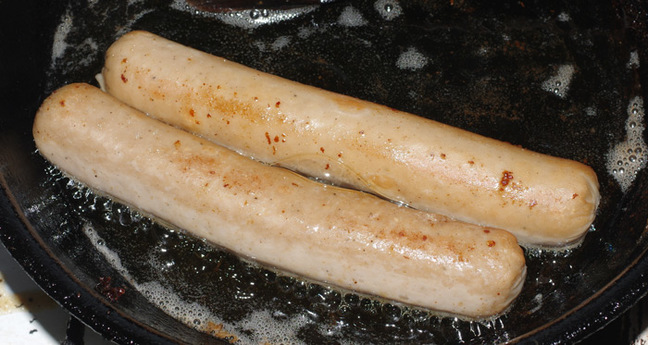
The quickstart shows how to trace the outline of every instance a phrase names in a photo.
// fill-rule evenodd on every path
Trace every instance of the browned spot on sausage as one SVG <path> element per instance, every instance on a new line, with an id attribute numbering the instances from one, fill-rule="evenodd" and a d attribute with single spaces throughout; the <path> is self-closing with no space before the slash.
<path id="1" fill-rule="evenodd" d="M 442 159 L 446 159 L 446 154 L 442 153 L 441 152 L 440 156 Z"/>
<path id="2" fill-rule="evenodd" d="M 495 246 L 496 242 L 492 240 L 488 240 L 487 243 L 488 246 L 491 247 Z"/>
<path id="3" fill-rule="evenodd" d="M 471 160 L 467 162 L 471 165 L 474 165 L 475 162 Z"/>
<path id="4" fill-rule="evenodd" d="M 423 235 L 422 238 L 423 241 L 425 241 L 429 238 L 425 235 Z"/>
<path id="5" fill-rule="evenodd" d="M 208 172 L 213 175 L 213 174 L 217 173 L 216 172 L 212 170 Z"/>
<path id="6" fill-rule="evenodd" d="M 325 170 L 328 170 L 330 167 L 331 166 L 327 163 L 325 167 Z"/>
<path id="7" fill-rule="evenodd" d="M 505 171 L 502 172 L 502 177 L 500 181 L 500 185 L 501 185 L 500 191 L 503 191 L 509 184 L 512 179 L 513 181 L 513 173 L 505 170 Z"/>
<path id="8" fill-rule="evenodd" d="M 174 143 L 175 148 L 178 149 L 181 145 L 181 144 L 180 140 L 176 140 Z"/>
<path id="9" fill-rule="evenodd" d="M 121 62 L 122 64 L 127 62 L 127 58 L 123 58 Z"/>
<path id="10" fill-rule="evenodd" d="M 484 229 L 483 232 L 486 233 L 490 233 L 490 230 L 488 229 Z"/>
<path id="11" fill-rule="evenodd" d="M 65 100 L 62 100 L 58 103 L 63 107 L 65 106 Z"/>
<path id="12" fill-rule="evenodd" d="M 406 236 L 405 235 L 404 231 L 399 231 L 398 236 L 402 237 Z"/>
<path id="13" fill-rule="evenodd" d="M 206 116 L 207 118 L 211 118 L 212 116 L 212 115 L 208 113 Z"/>
<path id="14" fill-rule="evenodd" d="M 298 187 L 300 186 L 296 183 L 292 182 L 291 184 L 294 186 Z"/>
<path id="15" fill-rule="evenodd" d="M 265 136 L 269 145 L 270 145 L 272 141 L 271 140 L 270 136 L 268 132 L 265 132 Z"/>
<path id="16" fill-rule="evenodd" d="M 350 97 L 341 95 L 337 95 L 332 99 L 340 108 L 354 112 L 367 107 L 366 103 L 360 100 Z"/>
<path id="17" fill-rule="evenodd" d="M 326 150 L 322 147 L 320 147 L 320 150 L 323 154 L 325 151 Z"/>
<path id="18" fill-rule="evenodd" d="M 223 187 L 226 188 L 230 186 L 230 184 L 224 184 Z"/>
<path id="19" fill-rule="evenodd" d="M 576 193 L 575 192 L 572 196 L 572 199 L 574 199 L 580 195 Z"/>
<path id="20" fill-rule="evenodd" d="M 280 107 L 280 103 L 282 102 L 278 101 L 277 101 L 275 105 L 276 108 L 279 108 Z"/>
<path id="21" fill-rule="evenodd" d="M 121 77 L 121 81 L 122 79 L 123 83 L 127 83 L 128 81 L 128 80 L 122 72 Z"/>
<path id="22" fill-rule="evenodd" d="M 194 109 L 191 109 L 189 110 L 189 114 L 192 118 L 193 117 L 195 116 L 195 112 Z"/>
<path id="23" fill-rule="evenodd" d="M 277 136 L 274 137 L 274 142 L 279 142 L 279 137 Z"/>

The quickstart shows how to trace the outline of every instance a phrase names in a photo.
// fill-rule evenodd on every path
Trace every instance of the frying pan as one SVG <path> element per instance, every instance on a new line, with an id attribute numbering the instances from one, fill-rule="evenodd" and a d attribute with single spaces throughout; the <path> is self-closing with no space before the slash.
<path id="1" fill-rule="evenodd" d="M 320 343 L 552 343 L 580 341 L 621 314 L 648 292 L 646 221 L 648 217 L 648 177 L 645 170 L 643 101 L 647 93 L 642 87 L 648 80 L 646 4 L 641 1 L 503 1 L 499 2 L 414 0 L 410 1 L 377 0 L 339 1 L 320 6 L 282 10 L 245 10 L 223 15 L 196 10 L 182 0 L 82 1 L 45 2 L 26 0 L 0 2 L 1 82 L 0 133 L 0 239 L 31 277 L 52 297 L 90 327 L 118 343 L 219 343 L 227 340 Z M 400 109 L 545 153 L 581 161 L 593 167 L 600 178 L 602 202 L 595 222 L 581 246 L 564 252 L 527 249 L 528 274 L 523 292 L 506 313 L 490 320 L 466 321 L 331 288 L 250 263 L 171 226 L 163 226 L 76 183 L 49 165 L 37 152 L 30 133 L 34 115 L 42 100 L 58 87 L 73 82 L 93 82 L 103 63 L 103 52 L 119 35 L 134 29 L 142 29 L 273 74 Z M 621 142 L 636 150 L 626 155 L 616 149 Z"/>

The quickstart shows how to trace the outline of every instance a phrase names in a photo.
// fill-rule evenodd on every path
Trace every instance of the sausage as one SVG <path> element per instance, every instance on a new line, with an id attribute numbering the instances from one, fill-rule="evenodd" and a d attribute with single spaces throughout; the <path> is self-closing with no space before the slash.
<path id="1" fill-rule="evenodd" d="M 181 45 L 147 32 L 135 31 L 122 36 L 107 51 L 103 74 L 107 91 L 124 102 L 167 123 L 177 126 L 265 163 L 286 167 L 304 174 L 373 193 L 418 209 L 441 214 L 467 222 L 509 230 L 525 245 L 555 247 L 578 244 L 593 221 L 600 198 L 597 177 L 591 168 L 575 161 L 548 156 L 393 109 L 280 78 Z"/>
<path id="2" fill-rule="evenodd" d="M 283 168 L 269 166 L 149 117 L 88 84 L 71 84 L 58 90 L 46 99 L 38 111 L 33 128 L 33 135 L 39 152 L 61 170 L 88 186 L 136 208 L 249 259 L 327 284 L 404 303 L 470 318 L 481 318 L 503 312 L 520 291 L 526 274 L 525 259 L 515 237 L 506 231 L 481 227 L 401 206 L 363 192 L 331 186 L 309 179 Z"/>

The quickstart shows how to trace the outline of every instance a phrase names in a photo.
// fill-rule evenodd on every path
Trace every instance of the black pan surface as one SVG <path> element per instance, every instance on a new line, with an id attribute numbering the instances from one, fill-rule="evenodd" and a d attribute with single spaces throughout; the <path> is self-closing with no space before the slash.
<path id="1" fill-rule="evenodd" d="M 495 3 L 475 1 L 385 0 L 338 1 L 321 6 L 277 11 L 247 10 L 224 15 L 197 11 L 182 0 L 80 1 L 41 2 L 27 0 L 19 2 L 0 1 L 0 77 L 0 239 L 24 268 L 45 291 L 89 326 L 119 343 L 215 343 L 237 339 L 244 343 L 422 343 L 575 342 L 598 330 L 635 303 L 648 290 L 646 233 L 648 177 L 644 169 L 647 155 L 642 84 L 646 82 L 646 12 L 641 1 L 503 1 Z M 118 36 L 133 29 L 142 29 L 270 73 L 407 111 L 538 151 L 583 162 L 595 168 L 601 184 L 602 203 L 595 222 L 582 245 L 564 253 L 527 249 L 528 275 L 523 292 L 506 314 L 488 321 L 469 322 L 334 289 L 254 265 L 172 227 L 166 227 L 90 191 L 56 171 L 36 151 L 30 132 L 34 115 L 42 100 L 57 88 L 71 82 L 93 82 L 103 63 L 103 53 Z"/>

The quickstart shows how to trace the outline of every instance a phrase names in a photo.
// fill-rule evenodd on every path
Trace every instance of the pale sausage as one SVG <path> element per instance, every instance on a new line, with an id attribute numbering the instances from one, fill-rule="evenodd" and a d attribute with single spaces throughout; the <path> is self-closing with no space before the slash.
<path id="1" fill-rule="evenodd" d="M 342 185 L 349 185 L 419 209 L 442 214 L 468 222 L 505 229 L 515 234 L 520 242 L 527 245 L 556 247 L 579 243 L 595 218 L 599 197 L 597 177 L 591 168 L 575 161 L 548 156 L 389 108 L 280 78 L 183 46 L 147 32 L 136 31 L 122 36 L 107 52 L 103 75 L 107 91 L 119 99 L 152 116 L 268 164 L 278 165 Z"/>
<path id="2" fill-rule="evenodd" d="M 94 189 L 248 258 L 324 283 L 405 303 L 472 318 L 480 318 L 503 312 L 520 291 L 526 274 L 525 258 L 514 237 L 505 231 L 475 226 L 394 204 L 363 192 L 330 186 L 305 178 L 288 170 L 263 164 L 151 118 L 87 84 L 72 84 L 58 90 L 42 104 L 35 119 L 33 134 L 39 152 L 61 170 Z"/>

